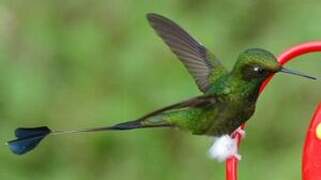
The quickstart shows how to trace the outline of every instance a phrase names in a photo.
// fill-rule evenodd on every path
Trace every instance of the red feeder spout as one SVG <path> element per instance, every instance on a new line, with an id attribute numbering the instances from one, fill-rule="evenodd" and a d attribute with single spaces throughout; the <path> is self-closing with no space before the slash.
<path id="1" fill-rule="evenodd" d="M 321 180 L 321 104 L 320 104 L 313 118 L 307 134 L 304 148 L 302 164 L 302 176 L 303 180 Z M 321 52 L 321 41 L 316 41 L 312 42 L 309 42 L 297 45 L 283 52 L 278 58 L 279 63 L 283 65 L 289 61 L 293 60 L 297 57 L 308 53 L 317 52 Z M 238 159 L 234 158 L 229 158 L 226 163 L 226 180 L 237 180 Z M 266 86 L 273 76 L 268 79 L 261 85 L 260 92 L 262 92 Z M 237 140 L 239 145 L 241 141 L 241 134 L 236 134 L 235 136 Z M 244 125 L 241 126 L 244 128 Z"/>

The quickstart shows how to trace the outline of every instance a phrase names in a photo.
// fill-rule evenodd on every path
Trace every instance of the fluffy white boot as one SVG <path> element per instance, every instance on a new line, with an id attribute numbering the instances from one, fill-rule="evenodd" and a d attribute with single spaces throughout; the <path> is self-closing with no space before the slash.
<path id="1" fill-rule="evenodd" d="M 236 139 L 231 138 L 229 135 L 223 135 L 220 137 L 214 137 L 214 142 L 210 149 L 209 150 L 210 157 L 219 161 L 220 162 L 222 162 L 228 159 L 229 158 L 234 157 L 238 159 L 239 161 L 241 158 L 241 157 L 238 153 L 238 149 Z"/>

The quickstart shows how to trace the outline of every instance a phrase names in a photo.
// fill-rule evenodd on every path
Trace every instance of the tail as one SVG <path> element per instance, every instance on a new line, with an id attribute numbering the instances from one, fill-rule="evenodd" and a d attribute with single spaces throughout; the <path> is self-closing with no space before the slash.
<path id="1" fill-rule="evenodd" d="M 58 135 L 67 134 L 80 133 L 91 132 L 121 130 L 128 130 L 141 128 L 160 127 L 168 127 L 172 125 L 166 124 L 155 124 L 153 125 L 149 124 L 145 124 L 140 120 L 135 120 L 117 124 L 112 126 L 93 128 L 80 130 L 60 131 L 54 131 L 45 126 L 32 128 L 16 128 L 15 133 L 16 139 L 7 142 L 11 151 L 15 154 L 20 155 L 22 155 L 32 150 L 37 147 L 42 140 L 49 135 Z"/>

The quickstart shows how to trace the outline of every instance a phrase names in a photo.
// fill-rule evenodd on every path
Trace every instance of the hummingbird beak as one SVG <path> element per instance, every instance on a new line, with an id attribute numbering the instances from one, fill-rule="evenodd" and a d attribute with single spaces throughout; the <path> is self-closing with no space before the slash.
<path id="1" fill-rule="evenodd" d="M 292 70 L 282 67 L 280 67 L 282 68 L 278 71 L 281 72 L 285 73 L 299 76 L 315 80 L 317 80 L 317 78 L 307 75 L 304 74 L 300 72 Z"/>

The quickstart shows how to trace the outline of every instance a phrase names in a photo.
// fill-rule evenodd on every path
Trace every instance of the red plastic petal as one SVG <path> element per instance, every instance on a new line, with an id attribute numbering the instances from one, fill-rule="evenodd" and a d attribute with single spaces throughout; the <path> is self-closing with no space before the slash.
<path id="1" fill-rule="evenodd" d="M 321 103 L 320 103 L 312 119 L 306 135 L 306 139 L 303 152 L 302 167 L 302 176 L 303 180 L 321 180 Z"/>

